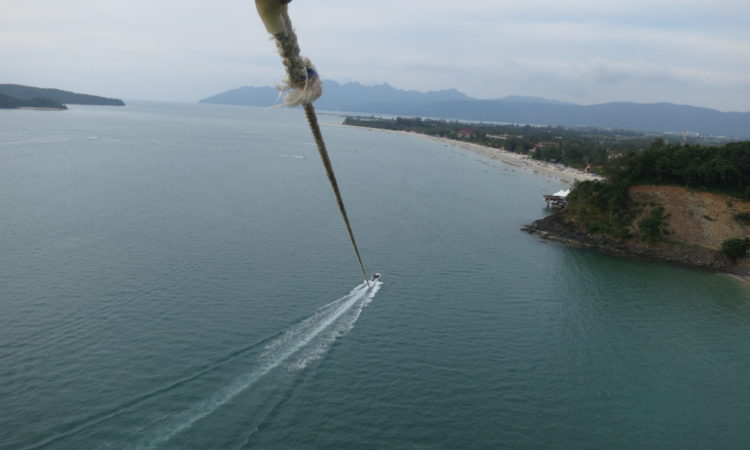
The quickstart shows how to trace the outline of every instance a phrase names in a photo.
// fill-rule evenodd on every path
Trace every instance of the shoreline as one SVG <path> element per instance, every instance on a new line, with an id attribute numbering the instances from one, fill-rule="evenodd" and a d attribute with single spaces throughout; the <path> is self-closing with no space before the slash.
<path id="1" fill-rule="evenodd" d="M 603 180 L 601 176 L 588 173 L 567 166 L 535 160 L 527 156 L 496 148 L 468 142 L 459 141 L 441 137 L 437 137 L 410 131 L 395 130 L 339 124 L 341 126 L 388 133 L 419 137 L 470 151 L 484 157 L 515 167 L 524 169 L 534 173 L 554 178 L 571 185 L 576 181 L 593 180 Z"/>
<path id="2" fill-rule="evenodd" d="M 690 247 L 670 245 L 649 245 L 629 239 L 621 239 L 604 235 L 590 234 L 574 223 L 565 219 L 558 213 L 537 220 L 521 228 L 522 231 L 538 236 L 542 239 L 555 241 L 567 246 L 591 249 L 607 255 L 626 257 L 649 261 L 656 261 L 672 265 L 697 268 L 715 273 L 725 274 L 739 281 L 750 284 L 750 265 L 729 260 L 721 251 L 704 247 Z"/>
<path id="3" fill-rule="evenodd" d="M 27 110 L 48 111 L 62 111 L 68 108 L 64 108 L 44 107 L 23 106 L 14 109 Z"/>
<path id="4" fill-rule="evenodd" d="M 607 254 L 661 262 L 681 266 L 697 268 L 727 275 L 743 284 L 750 286 L 750 273 L 747 269 L 736 271 L 716 260 L 719 252 L 707 249 L 697 252 L 664 251 L 637 245 L 629 245 L 624 242 L 610 242 L 606 239 L 598 239 L 579 230 L 568 230 L 564 232 L 553 225 L 549 228 L 541 223 L 555 221 L 552 215 L 522 227 L 522 231 L 537 235 L 543 239 L 556 241 L 569 246 L 589 248 Z M 553 178 L 570 185 L 579 180 L 603 180 L 604 177 L 580 171 L 571 167 L 534 160 L 527 156 L 483 145 L 427 135 L 415 132 L 338 124 L 330 124 L 335 125 L 416 137 L 429 139 L 436 142 L 470 151 L 483 157 L 532 172 L 537 175 Z"/>
<path id="5" fill-rule="evenodd" d="M 746 284 L 749 288 L 750 286 L 750 275 L 741 275 L 737 274 L 729 273 L 730 276 L 735 279 Z"/>

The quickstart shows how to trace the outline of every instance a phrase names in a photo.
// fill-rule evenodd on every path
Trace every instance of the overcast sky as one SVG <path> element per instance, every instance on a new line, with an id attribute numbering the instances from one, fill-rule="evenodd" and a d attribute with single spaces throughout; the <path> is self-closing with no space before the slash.
<path id="1" fill-rule="evenodd" d="M 293 0 L 289 11 L 298 33 L 303 54 L 310 57 L 324 78 L 342 82 L 355 81 L 365 84 L 387 83 L 402 89 L 431 90 L 454 88 L 477 98 L 499 98 L 509 95 L 529 95 L 587 104 L 612 101 L 667 102 L 705 106 L 727 111 L 750 111 L 750 0 L 526 0 L 520 1 L 486 0 Z M 127 99 L 194 101 L 239 86 L 276 85 L 284 76 L 279 58 L 256 13 L 254 0 L 0 0 L 0 82 L 52 87 Z"/>

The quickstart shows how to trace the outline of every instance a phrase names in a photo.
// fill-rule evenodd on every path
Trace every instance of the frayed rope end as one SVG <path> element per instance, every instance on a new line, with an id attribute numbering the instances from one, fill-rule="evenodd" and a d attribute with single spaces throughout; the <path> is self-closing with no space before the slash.
<path id="1" fill-rule="evenodd" d="M 284 104 L 288 107 L 293 107 L 312 103 L 322 95 L 322 83 L 317 72 L 311 62 L 308 58 L 303 58 L 303 62 L 306 74 L 304 82 L 295 84 L 292 84 L 289 78 L 285 79 L 283 85 L 276 87 L 282 92 L 288 92 L 284 98 Z"/>

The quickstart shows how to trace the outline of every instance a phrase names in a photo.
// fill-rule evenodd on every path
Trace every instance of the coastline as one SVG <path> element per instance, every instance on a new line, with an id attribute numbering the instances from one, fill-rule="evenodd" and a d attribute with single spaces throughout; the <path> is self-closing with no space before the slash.
<path id="1" fill-rule="evenodd" d="M 28 110 L 49 111 L 61 111 L 67 109 L 67 108 L 44 107 L 23 106 L 21 107 L 16 108 L 14 109 Z"/>
<path id="2" fill-rule="evenodd" d="M 362 129 L 372 131 L 384 132 L 422 138 L 470 151 L 492 160 L 501 162 L 505 164 L 557 179 L 567 184 L 572 184 L 576 181 L 593 180 L 601 180 L 603 177 L 578 170 L 564 165 L 535 160 L 527 156 L 496 148 L 473 143 L 432 136 L 410 131 L 395 130 L 338 124 L 340 126 Z"/>
<path id="3" fill-rule="evenodd" d="M 702 269 L 725 274 L 743 283 L 750 285 L 750 263 L 740 266 L 733 264 L 719 251 L 706 248 L 686 248 L 663 246 L 649 246 L 603 236 L 593 236 L 560 219 L 559 213 L 535 221 L 531 224 L 524 226 L 521 230 L 548 240 L 556 241 L 568 246 L 588 248 L 607 254 L 661 262 Z M 374 131 L 424 138 L 470 151 L 493 160 L 546 177 L 554 178 L 569 185 L 580 180 L 604 180 L 601 176 L 583 172 L 570 167 L 538 161 L 525 156 L 504 150 L 472 143 L 437 137 L 414 132 L 337 124 L 330 124 Z"/>
<path id="4" fill-rule="evenodd" d="M 734 274 L 730 273 L 729 275 L 733 278 L 748 285 L 749 288 L 750 286 L 750 275 L 742 275 Z"/>
<path id="5" fill-rule="evenodd" d="M 643 260 L 657 261 L 682 266 L 698 268 L 729 275 L 738 280 L 750 284 L 750 262 L 739 264 L 728 259 L 721 251 L 704 247 L 671 245 L 665 244 L 648 245 L 632 239 L 624 239 L 611 237 L 606 235 L 592 234 L 587 232 L 574 223 L 566 220 L 559 212 L 533 222 L 521 228 L 521 231 L 536 235 L 543 239 L 556 241 L 568 246 L 592 249 L 608 255 L 631 257 Z"/>

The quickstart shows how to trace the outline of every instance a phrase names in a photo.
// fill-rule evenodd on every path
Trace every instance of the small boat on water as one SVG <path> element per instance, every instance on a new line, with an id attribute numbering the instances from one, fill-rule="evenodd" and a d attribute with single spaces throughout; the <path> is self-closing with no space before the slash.
<path id="1" fill-rule="evenodd" d="M 379 273 L 374 273 L 370 281 L 374 281 L 378 280 L 381 276 L 381 274 Z"/>

